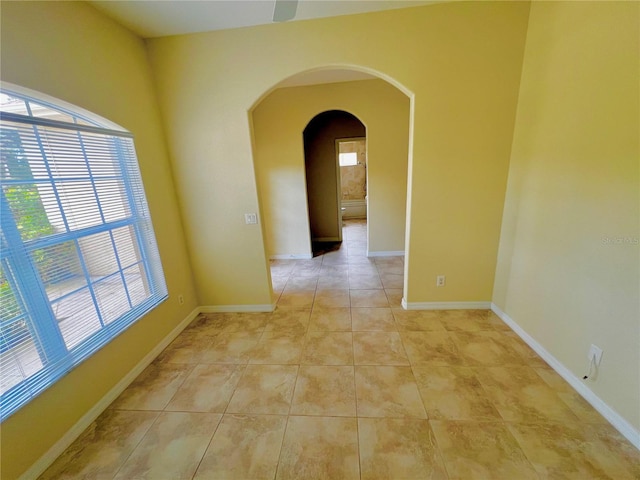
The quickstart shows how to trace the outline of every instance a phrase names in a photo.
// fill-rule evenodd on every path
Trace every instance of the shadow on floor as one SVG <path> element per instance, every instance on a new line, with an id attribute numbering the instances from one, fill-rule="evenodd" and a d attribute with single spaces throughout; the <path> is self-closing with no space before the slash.
<path id="1" fill-rule="evenodd" d="M 317 257 L 325 254 L 331 252 L 340 250 L 342 243 L 341 241 L 336 241 L 332 242 L 312 242 L 312 249 L 313 257 Z"/>

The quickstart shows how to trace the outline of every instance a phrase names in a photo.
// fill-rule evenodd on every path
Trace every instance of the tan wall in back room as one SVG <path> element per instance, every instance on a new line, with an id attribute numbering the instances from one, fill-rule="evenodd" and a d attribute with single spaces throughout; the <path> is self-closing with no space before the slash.
<path id="1" fill-rule="evenodd" d="M 366 139 L 359 140 L 340 142 L 340 153 L 357 153 L 357 165 L 340 167 L 341 177 L 341 188 L 342 200 L 364 200 L 366 193 Z"/>
<path id="2" fill-rule="evenodd" d="M 337 241 L 342 239 L 342 220 L 340 208 L 340 197 L 338 179 L 339 171 L 336 155 L 336 139 L 344 137 L 364 136 L 366 132 L 365 127 L 359 119 L 347 112 L 332 110 L 314 117 L 304 130 L 305 168 L 310 230 L 312 241 Z"/>

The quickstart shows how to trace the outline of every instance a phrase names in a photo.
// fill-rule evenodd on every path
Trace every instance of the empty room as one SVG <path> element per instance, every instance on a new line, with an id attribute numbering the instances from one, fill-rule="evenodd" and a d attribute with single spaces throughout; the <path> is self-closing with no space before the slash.
<path id="1" fill-rule="evenodd" d="M 1 234 L 0 307 L 0 479 L 492 479 L 638 479 L 640 474 L 640 4 L 636 2 L 512 1 L 48 1 L 2 1 L 0 5 Z"/>

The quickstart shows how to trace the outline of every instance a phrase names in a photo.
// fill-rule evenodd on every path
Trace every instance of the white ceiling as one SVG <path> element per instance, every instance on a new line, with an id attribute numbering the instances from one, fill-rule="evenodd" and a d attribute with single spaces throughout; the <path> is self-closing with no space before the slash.
<path id="1" fill-rule="evenodd" d="M 149 38 L 268 24 L 272 23 L 275 0 L 132 0 L 128 1 L 114 0 L 88 0 L 91 4 L 115 20 L 143 38 Z M 293 21 L 411 7 L 434 3 L 438 0 L 299 0 L 296 15 Z"/>

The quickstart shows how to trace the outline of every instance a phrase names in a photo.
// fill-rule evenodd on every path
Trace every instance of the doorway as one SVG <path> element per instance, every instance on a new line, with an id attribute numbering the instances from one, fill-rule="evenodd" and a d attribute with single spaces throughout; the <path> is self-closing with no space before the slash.
<path id="1" fill-rule="evenodd" d="M 278 88 L 263 98 L 252 112 L 254 143 L 254 162 L 264 234 L 264 247 L 269 258 L 276 260 L 301 260 L 313 258 L 309 215 L 303 129 L 319 114 L 337 110 L 352 113 L 366 126 L 358 131 L 338 134 L 337 139 L 366 136 L 366 185 L 368 197 L 366 227 L 365 254 L 371 256 L 402 255 L 405 245 L 409 138 L 410 100 L 402 91 L 382 80 L 369 80 L 296 87 Z M 334 201 L 337 216 L 337 197 Z M 330 153 L 335 164 L 335 153 Z M 343 245 L 348 239 L 343 236 Z"/>
<path id="2" fill-rule="evenodd" d="M 366 127 L 357 117 L 345 111 L 339 110 L 331 110 L 316 115 L 303 130 L 307 200 L 312 251 L 314 256 L 332 250 L 342 242 L 342 209 L 341 170 L 339 164 L 339 140 L 348 139 L 366 139 Z"/>
<path id="3" fill-rule="evenodd" d="M 341 207 L 342 219 L 367 219 L 367 162 L 366 137 L 360 137 L 358 138 L 348 138 L 336 140 L 336 146 L 337 157 L 340 173 Z"/>

